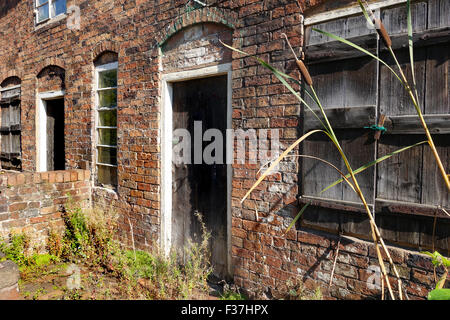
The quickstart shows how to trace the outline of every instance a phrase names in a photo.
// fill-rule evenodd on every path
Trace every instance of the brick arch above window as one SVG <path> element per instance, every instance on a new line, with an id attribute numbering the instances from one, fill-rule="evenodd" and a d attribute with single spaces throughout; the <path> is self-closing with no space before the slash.
<path id="1" fill-rule="evenodd" d="M 196 24 L 205 23 L 213 23 L 222 24 L 231 29 L 236 29 L 240 27 L 240 24 L 236 13 L 228 9 L 225 9 L 213 7 L 207 7 L 187 12 L 175 19 L 170 23 L 158 34 L 157 39 L 158 45 L 161 46 L 165 44 L 168 39 L 183 29 Z"/>
<path id="2" fill-rule="evenodd" d="M 4 76 L 4 78 L 0 78 L 0 86 L 3 86 L 4 83 L 7 83 L 7 81 L 12 81 L 12 79 L 17 79 L 13 81 L 17 81 L 21 82 L 22 76 L 22 74 L 21 74 L 15 70 L 9 70 Z"/>
<path id="3" fill-rule="evenodd" d="M 50 64 L 41 69 L 37 76 L 38 92 L 57 91 L 65 91 L 65 69 L 58 65 L 54 64 Z"/>
<path id="4" fill-rule="evenodd" d="M 6 88 L 12 86 L 16 86 L 21 85 L 21 78 L 15 75 L 11 75 L 13 76 L 8 76 L 0 82 L 0 88 Z"/>
<path id="5" fill-rule="evenodd" d="M 35 73 L 37 76 L 42 73 L 42 71 L 46 68 L 51 66 L 55 66 L 65 70 L 65 65 L 64 60 L 61 59 L 56 57 L 50 57 L 52 58 L 47 58 L 39 63 L 37 65 L 35 68 Z"/>
<path id="6" fill-rule="evenodd" d="M 115 53 L 117 56 L 119 52 L 119 45 L 114 41 L 108 40 L 107 40 L 97 43 L 92 51 L 92 61 L 95 61 L 99 59 L 104 53 L 108 52 Z"/>

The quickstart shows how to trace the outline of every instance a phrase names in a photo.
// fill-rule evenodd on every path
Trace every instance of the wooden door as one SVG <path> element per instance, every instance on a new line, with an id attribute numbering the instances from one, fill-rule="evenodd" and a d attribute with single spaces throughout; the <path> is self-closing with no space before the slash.
<path id="1" fill-rule="evenodd" d="M 191 154 L 192 164 L 172 164 L 172 185 L 173 189 L 172 206 L 172 234 L 173 244 L 177 251 L 179 256 L 185 259 L 183 249 L 190 239 L 198 244 L 201 240 L 202 229 L 196 213 L 201 215 L 207 229 L 211 234 L 210 248 L 211 254 L 211 262 L 214 269 L 214 274 L 218 277 L 226 276 L 227 264 L 227 167 L 224 159 L 222 163 L 207 164 L 203 161 L 199 164 L 194 164 L 194 121 L 201 121 L 202 132 L 212 128 L 220 130 L 225 138 L 227 113 L 227 76 L 218 76 L 209 78 L 173 83 L 173 130 L 182 128 L 187 129 L 191 136 Z M 211 142 L 202 142 L 202 150 L 210 143 Z M 225 156 L 225 142 L 222 149 Z"/>
<path id="2" fill-rule="evenodd" d="M 46 101 L 47 123 L 47 171 L 60 170 L 65 170 L 65 157 L 64 134 L 64 99 L 56 99 Z"/>

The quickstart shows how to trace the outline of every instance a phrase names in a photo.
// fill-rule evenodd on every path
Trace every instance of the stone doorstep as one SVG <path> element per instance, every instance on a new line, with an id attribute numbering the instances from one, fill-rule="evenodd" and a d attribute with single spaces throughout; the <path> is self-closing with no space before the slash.
<path id="1" fill-rule="evenodd" d="M 20 278 L 19 270 L 18 266 L 13 262 L 9 260 L 0 263 L 0 300 L 15 300 L 20 299 L 18 284 L 19 276 Z"/>

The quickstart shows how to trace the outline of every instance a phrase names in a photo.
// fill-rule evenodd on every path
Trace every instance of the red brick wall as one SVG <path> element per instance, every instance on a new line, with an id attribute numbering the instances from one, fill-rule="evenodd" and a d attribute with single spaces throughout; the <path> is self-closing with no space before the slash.
<path id="1" fill-rule="evenodd" d="M 66 120 L 66 168 L 93 168 L 94 98 L 93 89 L 94 61 L 102 52 L 110 51 L 118 53 L 118 166 L 119 184 L 117 192 L 96 188 L 92 189 L 92 201 L 99 206 L 114 205 L 122 215 L 121 226 L 124 242 L 130 237 L 129 226 L 131 222 L 137 246 L 146 249 L 159 241 L 161 220 L 160 203 L 160 158 L 161 103 L 160 72 L 161 59 L 159 45 L 165 42 L 178 44 L 179 31 L 201 23 L 213 23 L 225 25 L 232 33 L 234 45 L 269 62 L 279 69 L 298 77 L 293 57 L 281 34 L 286 33 L 295 49 L 302 45 L 301 10 L 296 0 L 257 1 L 253 0 L 208 0 L 208 7 L 193 10 L 192 1 L 104 0 L 99 1 L 79 0 L 67 0 L 67 6 L 78 5 L 81 15 L 81 30 L 67 29 L 67 18 L 36 29 L 33 20 L 33 1 L 21 0 L 7 10 L 0 10 L 0 83 L 9 76 L 18 76 L 22 82 L 22 154 L 24 171 L 33 171 L 36 167 L 36 143 L 35 138 L 36 94 L 39 84 L 38 75 L 46 66 L 57 66 L 64 70 Z M 325 245 L 307 242 L 310 231 L 292 231 L 285 236 L 284 231 L 296 212 L 298 165 L 294 158 L 280 164 L 280 171 L 263 182 L 242 205 L 240 200 L 255 181 L 259 165 L 247 164 L 233 164 L 232 197 L 232 253 L 236 282 L 253 291 L 280 291 L 287 277 L 297 274 L 304 275 L 319 259 L 325 260 L 306 278 L 306 282 L 326 280 L 330 262 L 323 253 L 334 251 L 335 238 L 330 235 L 318 236 Z M 233 76 L 233 129 L 280 129 L 281 148 L 285 148 L 298 137 L 299 105 L 295 99 L 274 76 L 251 59 L 232 53 Z M 361 273 L 372 258 L 367 243 L 363 252 L 353 253 L 342 248 L 342 258 L 361 263 L 341 261 L 342 268 L 337 268 L 336 279 L 342 280 L 333 292 L 325 292 L 327 296 L 350 298 L 365 294 L 361 285 L 365 278 Z M 411 282 L 411 288 L 419 288 L 417 283 L 429 282 L 429 266 L 421 269 L 419 260 L 403 253 L 402 264 L 410 268 L 409 276 L 419 279 Z M 3 228 L 9 224 L 30 224 L 32 217 L 10 220 L 11 212 L 4 212 L 0 217 L 9 219 L 0 222 Z M 308 7 L 324 1 L 299 1 Z M 46 82 L 49 88 L 57 84 L 55 77 Z M 45 188 L 46 183 L 39 183 L 29 188 Z M 52 186 L 62 185 L 66 182 L 56 182 Z M 423 289 L 415 295 L 423 295 Z M 43 195 L 44 189 L 37 193 Z"/>
<path id="2" fill-rule="evenodd" d="M 373 243 L 364 241 L 349 237 L 341 236 L 338 255 L 333 278 L 333 285 L 329 287 L 330 279 L 336 254 L 339 237 L 328 233 L 305 229 L 296 231 L 292 230 L 286 235 L 277 227 L 277 223 L 258 223 L 234 218 L 233 249 L 235 272 L 235 281 L 238 285 L 247 289 L 251 296 L 259 298 L 282 297 L 286 293 L 288 280 L 293 283 L 297 279 L 302 281 L 305 288 L 312 291 L 319 286 L 325 299 L 372 299 L 381 297 L 381 289 L 374 286 L 379 275 L 374 275 L 379 265 Z M 389 251 L 402 280 L 404 296 L 408 299 L 424 299 L 435 286 L 433 266 L 430 259 L 426 256 L 415 251 L 411 251 L 389 246 Z M 384 261 L 389 272 L 392 286 L 397 290 L 397 281 L 386 260 Z M 436 271 L 437 277 L 442 276 L 443 269 L 437 267 Z"/>
<path id="3" fill-rule="evenodd" d="M 86 208 L 90 206 L 90 196 L 91 192 L 90 183 L 90 172 L 85 170 L 68 170 L 64 171 L 55 171 L 36 173 L 4 173 L 0 175 L 0 236 L 7 237 L 10 232 L 26 232 L 32 236 L 33 245 L 41 246 L 45 244 L 45 240 L 51 227 L 59 227 L 63 226 L 61 215 L 60 207 L 68 202 L 69 198 L 72 199 L 74 205 Z"/>

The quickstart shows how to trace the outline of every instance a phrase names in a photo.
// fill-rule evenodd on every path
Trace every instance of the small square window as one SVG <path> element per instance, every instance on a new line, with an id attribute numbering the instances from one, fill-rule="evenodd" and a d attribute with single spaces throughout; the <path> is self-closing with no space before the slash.
<path id="1" fill-rule="evenodd" d="M 40 23 L 53 18 L 59 15 L 66 13 L 66 0 L 36 0 L 36 23 Z"/>

